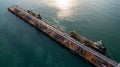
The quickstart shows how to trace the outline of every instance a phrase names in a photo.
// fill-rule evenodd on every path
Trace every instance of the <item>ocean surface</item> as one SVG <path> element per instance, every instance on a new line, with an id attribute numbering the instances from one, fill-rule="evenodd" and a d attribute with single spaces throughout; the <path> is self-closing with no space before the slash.
<path id="1" fill-rule="evenodd" d="M 37 30 L 29 24 L 22 20 L 18 17 L 8 11 L 8 7 L 12 6 L 13 5 L 17 5 L 27 10 L 28 9 L 38 14 L 40 13 L 44 21 L 46 21 L 52 25 L 60 29 L 69 34 L 71 31 L 75 31 L 91 40 L 95 41 L 102 40 L 108 49 L 107 55 L 108 55 L 113 58 L 116 62 L 120 63 L 120 0 L 0 0 L 0 67 L 93 67 L 92 65 L 85 60 L 75 55 L 55 41 L 41 32 Z"/>

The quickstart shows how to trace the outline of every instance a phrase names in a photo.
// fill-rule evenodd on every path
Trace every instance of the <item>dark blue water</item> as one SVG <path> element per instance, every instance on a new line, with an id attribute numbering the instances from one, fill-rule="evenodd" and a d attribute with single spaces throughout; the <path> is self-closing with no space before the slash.
<path id="1" fill-rule="evenodd" d="M 43 19 L 58 28 L 66 32 L 66 33 L 70 33 L 73 30 L 94 41 L 101 40 L 103 40 L 103 44 L 104 43 L 108 49 L 108 50 L 107 54 L 111 57 L 118 62 L 120 62 L 120 51 L 119 53 L 120 45 L 120 30 L 119 32 L 120 26 L 120 1 L 118 0 L 33 0 L 0 0 L 0 67 L 91 67 L 93 66 L 83 59 L 71 53 L 70 51 L 63 47 L 58 43 L 42 33 L 42 32 L 37 30 L 33 27 L 8 11 L 7 8 L 13 5 L 18 5 L 23 8 L 25 9 L 29 9 L 35 12 L 35 13 L 39 13 L 41 14 Z"/>

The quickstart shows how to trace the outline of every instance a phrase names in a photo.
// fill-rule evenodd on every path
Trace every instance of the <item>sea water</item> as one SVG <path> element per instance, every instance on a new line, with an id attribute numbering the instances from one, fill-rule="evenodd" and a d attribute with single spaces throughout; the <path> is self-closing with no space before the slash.
<path id="1" fill-rule="evenodd" d="M 0 67 L 93 67 L 93 65 L 92 65 L 82 58 L 73 54 L 67 49 L 62 46 L 54 40 L 44 34 L 40 31 L 39 31 L 32 26 L 10 12 L 8 11 L 8 7 L 12 6 L 13 5 L 17 5 L 27 10 L 31 10 L 36 13 L 41 15 L 44 21 L 46 21 L 57 28 L 60 29 L 69 34 L 71 31 L 75 31 L 91 40 L 95 41 L 102 40 L 104 45 L 108 48 L 107 55 L 108 55 L 113 58 L 116 62 L 120 62 L 120 11 L 120 0 L 0 0 Z"/>

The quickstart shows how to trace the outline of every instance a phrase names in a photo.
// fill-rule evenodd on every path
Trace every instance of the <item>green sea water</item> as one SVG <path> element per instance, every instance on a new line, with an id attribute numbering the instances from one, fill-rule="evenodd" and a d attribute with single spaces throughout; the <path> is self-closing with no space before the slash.
<path id="1" fill-rule="evenodd" d="M 18 5 L 23 8 L 25 9 L 29 9 L 36 13 L 40 13 L 44 21 L 46 21 L 52 25 L 60 29 L 69 34 L 71 31 L 75 31 L 84 36 L 94 41 L 101 40 L 102 40 L 108 49 L 108 50 L 107 54 L 111 57 L 117 62 L 120 62 L 120 0 L 0 0 L 0 67 L 93 67 L 92 65 L 80 57 L 79 57 L 75 55 L 55 41 L 41 32 L 37 30 L 33 27 L 10 12 L 9 12 L 7 8 L 13 5 Z"/>

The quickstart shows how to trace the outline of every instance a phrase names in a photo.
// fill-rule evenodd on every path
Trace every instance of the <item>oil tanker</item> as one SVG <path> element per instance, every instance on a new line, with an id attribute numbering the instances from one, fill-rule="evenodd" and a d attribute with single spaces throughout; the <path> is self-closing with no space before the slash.
<path id="1" fill-rule="evenodd" d="M 102 45 L 101 41 L 97 42 L 91 42 L 93 41 L 86 39 L 88 38 L 85 38 L 78 34 L 74 32 L 70 32 L 72 33 L 69 35 L 53 26 L 43 20 L 42 19 L 39 13 L 38 15 L 33 12 L 30 10 L 25 10 L 20 7 L 16 5 L 14 6 L 12 6 L 8 8 L 9 11 L 16 15 L 30 24 L 41 31 L 55 40 L 60 43 L 67 48 L 75 53 L 79 56 L 85 59 L 91 63 L 95 66 L 100 67 L 120 67 L 120 64 L 115 61 L 112 59 L 103 54 L 104 53 L 106 53 L 106 47 L 103 45 Z"/>
<path id="2" fill-rule="evenodd" d="M 105 45 L 102 44 L 102 40 L 95 42 L 92 41 L 81 35 L 76 33 L 77 32 L 72 31 L 70 34 L 70 36 L 80 42 L 94 50 L 95 50 L 103 54 L 106 54 L 107 48 L 106 49 Z"/>

